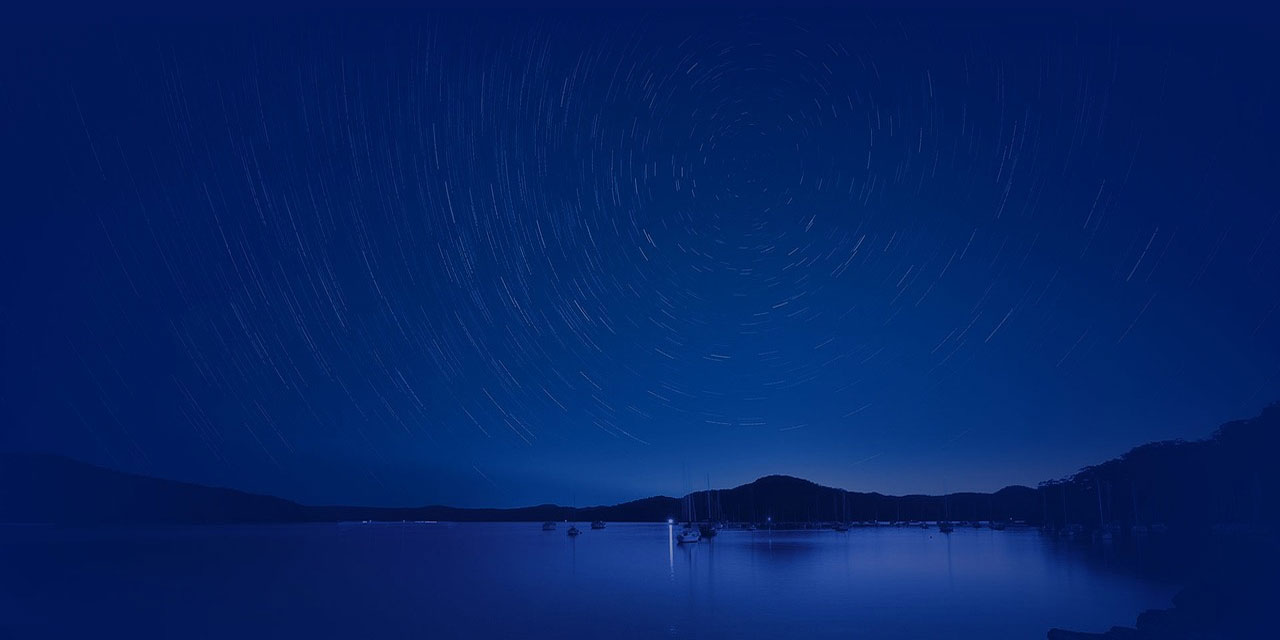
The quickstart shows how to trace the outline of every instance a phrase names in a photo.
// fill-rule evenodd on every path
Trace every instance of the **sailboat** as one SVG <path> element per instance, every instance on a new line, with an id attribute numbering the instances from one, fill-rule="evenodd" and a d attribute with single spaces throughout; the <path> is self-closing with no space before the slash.
<path id="1" fill-rule="evenodd" d="M 1113 536 L 1111 529 L 1107 526 L 1105 519 L 1105 514 L 1103 508 L 1101 488 L 1102 480 L 1095 480 L 1095 486 L 1098 499 L 1099 515 L 1099 524 L 1100 528 L 1096 533 L 1095 537 L 1100 540 L 1106 542 L 1110 542 Z"/>
<path id="2" fill-rule="evenodd" d="M 700 541 L 701 537 L 701 533 L 698 528 L 694 526 L 694 510 L 692 494 L 688 494 L 685 498 L 685 507 L 687 519 L 686 523 L 681 530 L 676 536 L 677 543 L 682 544 L 695 543 Z"/>
<path id="3" fill-rule="evenodd" d="M 954 531 L 954 526 L 948 519 L 943 519 L 938 522 L 939 531 L 943 533 L 950 533 Z M 949 519 L 949 497 L 944 496 L 944 516 Z"/>
<path id="4" fill-rule="evenodd" d="M 833 525 L 833 529 L 838 532 L 848 532 L 850 528 L 847 516 L 847 495 L 842 490 L 841 520 Z"/>
<path id="5" fill-rule="evenodd" d="M 576 504 L 576 494 L 573 501 L 574 503 L 574 508 L 575 522 L 570 527 L 567 531 L 567 536 L 574 537 L 579 535 L 583 532 L 576 527 L 576 517 L 578 510 Z"/>
<path id="6" fill-rule="evenodd" d="M 714 538 L 718 532 L 714 522 L 712 506 L 712 494 L 710 486 L 709 475 L 707 477 L 707 492 L 706 490 L 707 505 L 706 522 L 698 527 L 701 538 Z"/>

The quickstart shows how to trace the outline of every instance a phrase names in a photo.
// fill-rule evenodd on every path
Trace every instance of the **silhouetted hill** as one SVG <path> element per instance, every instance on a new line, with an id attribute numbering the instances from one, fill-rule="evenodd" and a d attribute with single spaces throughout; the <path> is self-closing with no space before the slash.
<path id="1" fill-rule="evenodd" d="M 550 504 L 511 509 L 471 509 L 441 506 L 394 508 L 347 506 L 305 506 L 285 499 L 119 472 L 50 454 L 0 453 L 0 522 L 21 523 L 113 524 L 120 523 L 170 523 L 193 524 L 343 521 L 362 520 L 532 521 L 582 519 L 661 521 L 678 511 L 678 498 L 654 497 L 616 505 L 578 509 Z"/>
<path id="2" fill-rule="evenodd" d="M 732 521 L 756 522 L 770 519 L 774 522 L 793 523 L 851 521 L 934 520 L 942 518 L 985 520 L 1025 519 L 1035 515 L 1036 491 L 1027 487 L 1011 486 L 994 493 L 957 493 L 944 496 L 909 495 L 897 496 L 847 491 L 784 475 L 770 475 L 736 488 L 696 492 L 690 496 L 697 518 L 704 519 L 709 508 L 714 518 Z"/>
<path id="3" fill-rule="evenodd" d="M 527 521 L 559 520 L 656 521 L 687 518 L 690 506 L 695 518 L 750 522 L 798 523 L 883 520 L 1019 520 L 1059 528 L 1066 524 L 1095 528 L 1101 522 L 1122 526 L 1159 523 L 1190 530 L 1221 523 L 1276 524 L 1277 468 L 1270 463 L 1280 431 L 1280 405 L 1272 405 L 1256 418 L 1224 424 L 1207 440 L 1161 442 L 1139 446 L 1119 458 L 1086 468 L 1068 478 L 1042 483 L 1038 489 L 1012 485 L 991 494 L 966 492 L 939 496 L 915 495 L 895 496 L 847 491 L 784 475 L 771 475 L 734 488 L 695 492 L 684 499 L 658 496 L 607 506 L 575 508 L 547 504 L 513 509 L 471 509 L 441 506 L 390 508 L 339 506 L 306 506 L 278 498 L 118 472 L 52 455 L 0 453 L 0 522 L 109 523 L 163 522 L 167 523 L 300 522 L 367 520 Z"/>
<path id="4" fill-rule="evenodd" d="M 695 517 L 705 520 L 709 503 L 715 518 L 739 521 L 805 522 L 843 520 L 896 519 L 900 510 L 903 518 L 940 518 L 946 502 L 952 503 L 954 514 L 965 508 L 977 518 L 1020 516 L 1025 509 L 1013 510 L 1013 506 L 1036 501 L 1009 497 L 1035 493 L 1027 487 L 1009 487 L 996 494 L 954 494 L 946 498 L 923 496 L 896 497 L 846 491 L 787 476 L 769 476 L 732 489 L 695 492 L 683 499 L 659 495 L 615 505 L 575 508 L 549 504 L 510 509 L 482 509 L 441 506 L 394 508 L 347 506 L 307 506 L 279 498 L 119 472 L 48 454 L 0 453 L 0 522 L 104 523 L 222 523 L 347 521 L 360 520 L 533 521 L 555 520 L 658 521 L 689 516 L 682 507 L 692 504 Z"/>
<path id="5" fill-rule="evenodd" d="M 271 522 L 295 521 L 304 517 L 307 508 L 284 499 L 118 472 L 52 455 L 0 453 L 0 522 L 68 522 L 101 523 L 146 522 L 189 523 Z"/>

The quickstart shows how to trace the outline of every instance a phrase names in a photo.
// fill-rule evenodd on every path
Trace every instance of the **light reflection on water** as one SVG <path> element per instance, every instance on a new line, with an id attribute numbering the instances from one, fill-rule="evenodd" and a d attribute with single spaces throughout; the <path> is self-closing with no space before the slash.
<path id="1" fill-rule="evenodd" d="M 833 531 L 723 531 L 714 539 L 679 546 L 670 524 L 616 524 L 569 538 L 563 529 L 543 533 L 537 523 L 444 524 L 404 524 L 0 530 L 0 631 L 15 635 L 102 634 L 104 629 L 128 629 L 129 637 L 426 637 L 562 637 L 572 634 L 620 637 L 870 637 L 1042 638 L 1051 625 L 1098 632 L 1116 624 L 1131 625 L 1143 609 L 1167 606 L 1175 587 L 1135 576 L 1112 559 L 1044 537 L 1032 530 L 959 529 L 949 536 L 935 530 L 880 528 Z"/>
<path id="2" fill-rule="evenodd" d="M 675 576 L 674 557 L 674 526 L 671 522 L 667 524 L 668 548 L 670 572 L 673 581 Z"/>

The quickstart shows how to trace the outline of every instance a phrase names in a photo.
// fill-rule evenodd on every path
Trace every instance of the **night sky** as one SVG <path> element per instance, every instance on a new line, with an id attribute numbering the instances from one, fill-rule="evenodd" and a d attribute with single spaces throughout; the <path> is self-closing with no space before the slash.
<path id="1" fill-rule="evenodd" d="M 899 493 L 985 490 L 1057 477 L 1150 440 L 1197 437 L 1280 398 L 1280 103 L 1274 38 L 1261 28 L 1126 16 L 959 14 L 519 14 L 475 14 L 34 25 L 6 38 L 0 96 L 5 184 L 0 233 L 0 449 L 59 453 L 112 468 L 274 494 L 311 503 L 495 505 L 612 502 L 786 473 L 850 489 Z"/>

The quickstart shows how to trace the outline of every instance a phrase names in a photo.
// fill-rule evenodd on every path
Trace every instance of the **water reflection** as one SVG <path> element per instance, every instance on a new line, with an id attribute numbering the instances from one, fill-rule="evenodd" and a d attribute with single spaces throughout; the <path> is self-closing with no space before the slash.
<path id="1" fill-rule="evenodd" d="M 675 577 L 674 556 L 674 525 L 669 522 L 667 526 L 669 560 L 670 577 L 673 581 Z"/>
<path id="2" fill-rule="evenodd" d="M 551 637 L 608 632 L 613 637 L 946 637 L 1042 637 L 1052 625 L 1096 631 L 1132 622 L 1143 609 L 1168 605 L 1173 586 L 1140 578 L 1101 558 L 1030 531 L 959 530 L 947 536 L 934 530 L 881 528 L 849 531 L 728 531 L 694 544 L 676 545 L 674 526 L 614 524 L 573 538 L 541 532 L 537 524 L 438 525 L 337 527 L 329 525 L 280 527 L 115 529 L 18 535 L 0 531 L 0 616 L 10 625 L 36 625 L 44 635 L 92 635 L 93 628 L 132 628 L 136 638 L 164 638 L 186 625 L 199 624 L 206 637 L 391 636 L 444 637 Z M 667 567 L 657 559 L 666 545 Z"/>
<path id="3" fill-rule="evenodd" d="M 955 584 L 952 551 L 952 534 L 942 534 L 946 541 L 946 548 L 948 585 L 954 589 Z"/>

